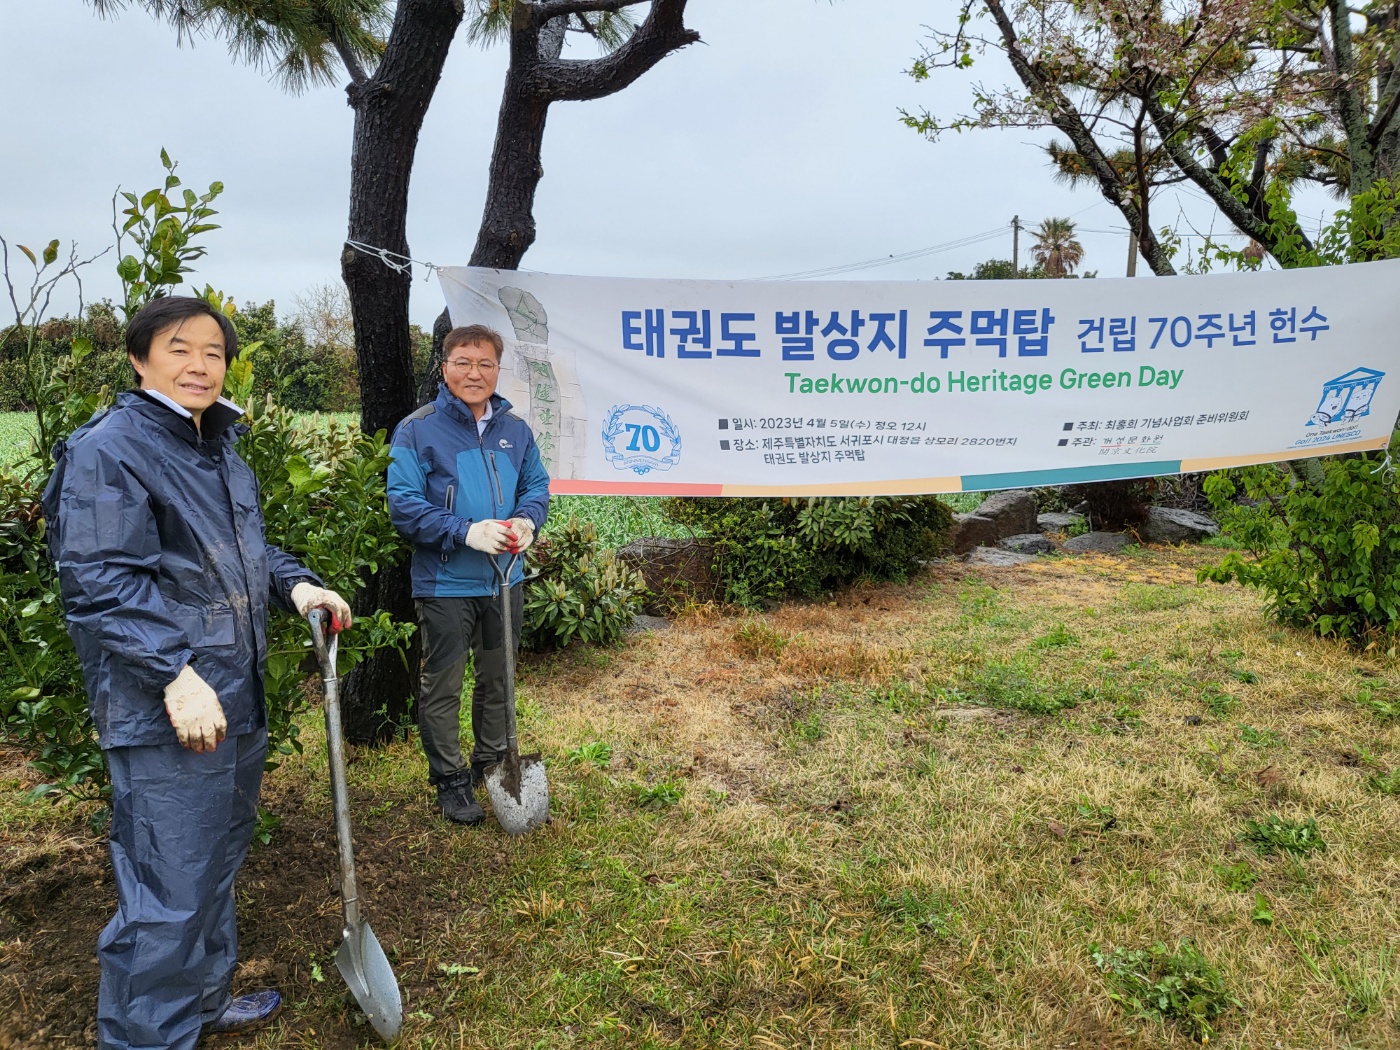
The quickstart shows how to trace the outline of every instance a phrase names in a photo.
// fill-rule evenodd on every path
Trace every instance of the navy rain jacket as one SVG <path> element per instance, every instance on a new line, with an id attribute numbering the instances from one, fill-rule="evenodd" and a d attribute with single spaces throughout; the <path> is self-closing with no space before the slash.
<path id="1" fill-rule="evenodd" d="M 263 677 L 267 647 L 267 606 L 271 595 L 290 611 L 290 590 L 300 581 L 321 582 L 291 556 L 266 543 L 255 475 L 234 450 L 241 410 L 222 400 L 201 414 L 201 435 L 192 421 L 139 392 L 121 393 L 112 409 L 74 433 L 63 454 L 57 537 L 52 536 L 70 634 L 83 667 L 92 715 L 104 748 L 178 743 L 164 704 L 163 690 L 192 659 L 197 673 L 215 691 L 226 715 L 229 738 L 265 726 Z"/>
<path id="2" fill-rule="evenodd" d="M 510 413 L 511 404 L 495 393 L 491 398 L 492 413 L 480 438 L 472 410 L 441 384 L 436 400 L 406 417 L 397 427 L 391 443 L 392 460 L 388 472 L 388 499 L 393 525 L 415 546 L 412 561 L 413 597 L 473 597 L 494 594 L 498 583 L 487 554 L 466 546 L 466 531 L 478 520 L 526 517 L 539 529 L 547 519 L 549 479 L 528 423 Z M 510 583 L 519 583 L 524 573 L 518 565 Z"/>

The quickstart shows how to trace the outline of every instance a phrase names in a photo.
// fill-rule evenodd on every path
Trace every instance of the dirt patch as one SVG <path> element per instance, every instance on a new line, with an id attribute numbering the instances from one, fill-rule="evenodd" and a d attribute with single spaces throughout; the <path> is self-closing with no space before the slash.
<path id="1" fill-rule="evenodd" d="M 49 1050 L 53 1049 L 94 1045 L 98 971 L 94 944 L 117 904 L 105 839 L 91 836 L 79 819 L 71 827 L 40 842 L 0 836 L 0 1050 Z M 237 882 L 241 963 L 235 978 L 235 993 L 277 986 L 288 1003 L 304 1000 L 338 978 L 330 957 L 340 940 L 341 910 L 334 832 L 326 799 L 303 797 L 304 784 L 274 775 L 265 782 L 264 803 L 283 821 L 270 846 L 253 848 Z M 430 965 L 415 958 L 422 918 L 437 897 L 456 895 L 451 868 L 403 863 L 406 840 L 453 833 L 428 811 L 425 792 L 387 800 L 352 789 L 357 874 L 369 921 L 397 970 L 406 1002 L 434 987 Z M 336 1020 L 316 1019 L 312 1045 L 337 1050 L 365 1045 L 365 1028 L 352 1025 L 358 1011 L 341 1009 Z M 489 849 L 473 854 L 478 868 L 498 864 L 500 857 Z"/>

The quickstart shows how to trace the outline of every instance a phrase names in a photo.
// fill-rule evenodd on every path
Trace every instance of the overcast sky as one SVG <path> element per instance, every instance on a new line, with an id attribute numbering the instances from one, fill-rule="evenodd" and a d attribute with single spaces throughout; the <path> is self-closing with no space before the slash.
<path id="1" fill-rule="evenodd" d="M 623 93 L 596 102 L 555 104 L 550 112 L 536 212 L 538 238 L 522 264 L 528 269 L 571 274 L 739 279 L 770 276 L 906 253 L 1001 228 L 1004 234 L 982 243 L 850 274 L 851 279 L 932 279 L 1011 252 L 1011 216 L 1033 226 L 1047 216 L 1072 216 L 1080 227 L 1086 268 L 1111 277 L 1125 272 L 1126 235 L 1107 232 L 1123 222 L 1095 191 L 1055 185 L 1039 148 L 1048 136 L 1024 131 L 976 131 L 929 144 L 898 122 L 899 107 L 950 114 L 967 107 L 972 76 L 944 70 L 920 86 L 905 74 L 928 24 L 949 17 L 949 5 L 932 0 L 761 0 L 692 0 L 687 19 L 705 41 L 672 55 Z M 9 145 L 0 173 L 0 235 L 32 245 L 57 236 L 92 252 L 113 241 L 109 200 L 116 185 L 139 191 L 158 184 L 162 146 L 178 161 L 187 185 L 224 181 L 220 221 L 197 276 L 246 302 L 275 298 L 283 310 L 312 285 L 339 280 L 339 249 L 345 235 L 352 114 L 338 86 L 287 96 L 258 71 L 234 63 L 217 40 L 178 48 L 173 34 L 136 9 L 104 22 L 81 0 L 0 0 L 0 126 Z M 465 264 L 479 223 L 505 60 L 503 48 L 481 50 L 458 36 L 420 139 L 410 202 L 409 239 L 414 257 L 440 264 Z M 443 306 L 438 286 L 417 272 L 412 317 L 426 326 Z M 88 297 L 118 294 L 111 256 L 87 271 Z M 990 82 L 1010 71 L 990 57 L 973 72 Z M 1178 217 L 1175 196 L 1158 203 L 1154 215 L 1165 223 Z M 1183 196 L 1194 222 L 1210 223 L 1210 207 Z"/>

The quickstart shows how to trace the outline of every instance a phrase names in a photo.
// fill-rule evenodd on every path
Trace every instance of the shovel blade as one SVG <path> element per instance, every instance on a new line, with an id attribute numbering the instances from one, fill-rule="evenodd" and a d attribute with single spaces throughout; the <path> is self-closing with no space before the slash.
<path id="1" fill-rule="evenodd" d="M 496 818 L 503 830 L 512 835 L 520 835 L 546 824 L 549 818 L 548 783 L 544 764 L 539 754 L 521 756 L 510 754 L 506 759 L 488 768 L 485 778 L 485 787 Z"/>
<path id="2" fill-rule="evenodd" d="M 338 969 L 354 997 L 379 1035 L 388 1043 L 393 1043 L 399 1036 L 402 1025 L 402 1007 L 399 987 L 389 962 L 375 935 L 367 923 L 359 922 L 347 928 L 336 959 Z"/>

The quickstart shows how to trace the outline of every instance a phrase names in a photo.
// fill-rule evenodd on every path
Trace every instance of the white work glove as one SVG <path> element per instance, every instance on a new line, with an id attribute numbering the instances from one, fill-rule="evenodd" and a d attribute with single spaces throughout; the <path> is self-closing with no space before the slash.
<path id="1" fill-rule="evenodd" d="M 509 519 L 508 526 L 515 536 L 515 543 L 508 548 L 512 554 L 522 554 L 532 545 L 535 535 L 535 526 L 531 520 L 523 516 Z"/>
<path id="2" fill-rule="evenodd" d="M 316 586 L 310 582 L 304 581 L 294 586 L 291 592 L 291 600 L 299 615 L 305 618 L 313 608 L 324 608 L 330 613 L 332 631 L 337 632 L 352 625 L 352 614 L 349 605 L 336 592 Z"/>
<path id="3" fill-rule="evenodd" d="M 226 736 L 227 724 L 224 712 L 215 692 L 195 671 L 191 665 L 186 664 L 176 679 L 164 688 L 164 698 L 167 711 L 181 745 L 196 752 L 213 751 Z"/>
<path id="4" fill-rule="evenodd" d="M 476 522 L 469 527 L 466 537 L 466 545 L 489 555 L 496 555 L 508 549 L 511 545 L 513 536 L 505 523 L 491 518 Z"/>

